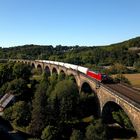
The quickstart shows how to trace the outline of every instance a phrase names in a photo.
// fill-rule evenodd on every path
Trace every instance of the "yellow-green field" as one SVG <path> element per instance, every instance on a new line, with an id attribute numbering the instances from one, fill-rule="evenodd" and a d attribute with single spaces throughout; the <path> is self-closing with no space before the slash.
<path id="1" fill-rule="evenodd" d="M 140 90 L 140 73 L 136 73 L 138 74 L 123 74 L 130 82 L 132 86 L 132 87 L 136 88 Z M 114 78 L 117 76 L 115 75 L 110 76 Z"/>
<path id="2" fill-rule="evenodd" d="M 140 73 L 138 74 L 124 74 L 125 77 L 131 82 L 132 86 L 137 87 L 135 88 L 140 88 Z"/>

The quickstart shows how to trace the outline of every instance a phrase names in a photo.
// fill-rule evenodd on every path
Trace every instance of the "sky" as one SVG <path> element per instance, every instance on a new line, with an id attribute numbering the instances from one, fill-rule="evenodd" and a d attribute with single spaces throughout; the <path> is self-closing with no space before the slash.
<path id="1" fill-rule="evenodd" d="M 28 44 L 49 45 L 54 45 L 52 46 L 61 45 L 65 45 L 70 46 L 72 45 L 89 46 L 106 45 L 115 43 L 130 39 L 135 37 L 140 36 L 140 0 L 0 0 L 0 47 L 9 47 Z"/>

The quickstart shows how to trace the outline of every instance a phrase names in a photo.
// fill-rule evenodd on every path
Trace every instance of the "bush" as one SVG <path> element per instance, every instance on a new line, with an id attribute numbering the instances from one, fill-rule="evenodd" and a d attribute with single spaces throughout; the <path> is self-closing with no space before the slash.
<path id="1" fill-rule="evenodd" d="M 118 74 L 115 78 L 114 81 L 117 82 L 121 82 L 131 85 L 130 81 L 124 76 L 122 74 Z"/>

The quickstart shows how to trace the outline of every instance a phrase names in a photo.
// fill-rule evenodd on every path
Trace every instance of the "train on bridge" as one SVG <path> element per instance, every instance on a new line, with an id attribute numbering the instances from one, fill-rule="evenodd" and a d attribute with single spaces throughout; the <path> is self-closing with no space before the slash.
<path id="1" fill-rule="evenodd" d="M 44 60 L 34 60 L 37 62 L 41 62 L 51 64 L 53 64 L 65 67 L 69 69 L 72 69 L 80 72 L 83 73 L 89 77 L 90 77 L 100 82 L 105 82 L 103 83 L 110 81 L 110 77 L 109 79 L 108 75 L 98 72 L 93 71 L 85 67 L 77 65 L 66 63 L 54 61 Z"/>

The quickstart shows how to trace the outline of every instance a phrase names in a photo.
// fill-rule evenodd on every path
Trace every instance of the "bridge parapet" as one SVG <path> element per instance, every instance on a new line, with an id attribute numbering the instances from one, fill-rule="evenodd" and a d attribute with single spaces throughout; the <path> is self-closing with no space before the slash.
<path id="1" fill-rule="evenodd" d="M 134 108 L 138 110 L 139 112 L 140 110 L 140 104 L 133 100 L 134 99 L 127 98 L 129 97 L 122 95 L 124 94 L 121 94 L 118 92 L 114 90 L 109 87 L 108 87 L 105 85 L 101 84 L 101 87 L 108 91 L 108 93 L 109 93 L 115 96 L 115 97 L 120 99 L 132 106 Z"/>

